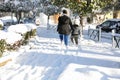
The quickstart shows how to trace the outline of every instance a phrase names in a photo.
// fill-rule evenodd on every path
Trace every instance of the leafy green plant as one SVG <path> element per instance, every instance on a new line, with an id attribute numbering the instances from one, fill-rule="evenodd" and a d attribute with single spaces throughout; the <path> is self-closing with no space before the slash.
<path id="1" fill-rule="evenodd" d="M 21 45 L 22 40 L 19 40 L 17 41 L 13 44 L 6 44 L 6 50 L 11 51 L 18 50 L 19 48 L 22 44 Z"/>
<path id="2" fill-rule="evenodd" d="M 0 30 L 4 29 L 3 28 L 2 24 L 0 24 Z"/>
<path id="3" fill-rule="evenodd" d="M 30 36 L 30 32 L 27 32 L 25 35 L 24 39 L 27 40 L 29 40 Z"/>
<path id="4" fill-rule="evenodd" d="M 4 51 L 5 51 L 6 47 L 6 41 L 3 39 L 1 39 L 0 42 L 0 58 L 2 56 Z"/>
<path id="5" fill-rule="evenodd" d="M 34 29 L 30 31 L 30 36 L 36 36 L 36 29 Z"/>
<path id="6" fill-rule="evenodd" d="M 27 31 L 24 35 L 23 33 L 23 38 L 22 45 L 23 45 L 27 44 L 30 38 L 30 30 L 28 33 Z"/>

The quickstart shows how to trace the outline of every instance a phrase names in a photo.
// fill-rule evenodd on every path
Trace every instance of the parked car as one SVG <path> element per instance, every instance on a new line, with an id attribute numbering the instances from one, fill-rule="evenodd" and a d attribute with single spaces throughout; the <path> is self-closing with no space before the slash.
<path id="1" fill-rule="evenodd" d="M 16 17 L 8 16 L 3 16 L 5 17 L 0 17 L 0 20 L 3 24 L 3 29 L 7 29 L 10 25 L 14 25 L 17 24 L 17 18 Z"/>
<path id="2" fill-rule="evenodd" d="M 20 23 L 34 23 L 34 19 L 32 18 L 24 18 L 20 20 Z"/>
<path id="3" fill-rule="evenodd" d="M 96 26 L 97 30 L 100 26 L 102 28 L 100 29 L 104 32 L 108 32 L 107 33 L 112 31 L 114 28 L 115 30 L 119 28 L 117 27 L 120 27 L 120 26 L 117 25 L 120 24 L 120 19 L 110 19 L 108 20 L 107 20 L 100 24 Z"/>

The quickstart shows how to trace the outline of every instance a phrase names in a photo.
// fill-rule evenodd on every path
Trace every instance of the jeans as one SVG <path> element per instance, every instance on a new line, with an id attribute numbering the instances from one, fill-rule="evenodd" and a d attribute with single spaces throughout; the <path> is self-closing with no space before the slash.
<path id="1" fill-rule="evenodd" d="M 64 41 L 65 46 L 68 46 L 68 36 L 70 35 L 60 34 L 59 33 L 59 37 L 62 43 L 63 39 Z"/>

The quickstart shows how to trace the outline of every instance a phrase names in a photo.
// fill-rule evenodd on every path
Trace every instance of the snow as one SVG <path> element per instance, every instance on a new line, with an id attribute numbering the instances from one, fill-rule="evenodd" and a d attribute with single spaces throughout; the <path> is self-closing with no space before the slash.
<path id="1" fill-rule="evenodd" d="M 9 26 L 8 30 L 9 32 L 13 32 L 23 34 L 27 32 L 27 31 L 31 31 L 23 24 L 16 24 L 18 25 L 13 25 Z"/>
<path id="2" fill-rule="evenodd" d="M 13 44 L 18 41 L 22 40 L 22 36 L 20 34 L 13 32 L 7 32 L 6 36 L 7 34 L 6 43 Z"/>
<path id="3" fill-rule="evenodd" d="M 27 24 L 21 24 L 13 25 L 9 26 L 7 30 L 6 31 L 0 30 L 0 40 L 3 39 L 7 40 L 6 41 L 6 43 L 11 44 L 13 44 L 18 41 L 22 40 L 22 38 L 23 38 L 21 34 L 23 34 L 27 32 L 37 28 L 38 27 L 34 24 L 31 23 Z M 3 37 L 3 35 L 4 35 L 4 36 Z"/>
<path id="4" fill-rule="evenodd" d="M 0 17 L 0 21 L 1 20 L 4 22 L 9 22 L 13 20 L 15 22 L 17 22 L 17 18 L 13 16 L 12 17 L 10 16 L 3 16 L 5 17 Z"/>
<path id="5" fill-rule="evenodd" d="M 6 39 L 7 35 L 6 37 L 6 32 L 1 30 L 0 31 L 0 41 L 2 39 Z M 3 35 L 4 35 L 4 36 L 3 37 Z"/>
<path id="6" fill-rule="evenodd" d="M 2 21 L 0 19 L 0 25 L 3 26 L 4 25 Z"/>
<path id="7" fill-rule="evenodd" d="M 22 36 L 20 34 L 13 32 L 8 32 L 0 30 L 0 40 L 3 39 L 5 39 L 6 43 L 11 44 L 13 44 L 18 41 L 22 39 Z"/>
<path id="8" fill-rule="evenodd" d="M 83 34 L 83 40 L 79 40 L 80 42 L 79 46 L 77 47 L 70 42 L 70 39 L 68 49 L 65 49 L 64 45 L 60 43 L 59 39 L 58 34 L 55 30 L 56 29 L 47 29 L 47 27 L 43 25 L 39 25 L 41 26 L 37 27 L 37 34 L 35 37 L 30 39 L 29 44 L 25 46 L 21 46 L 19 50 L 16 51 L 6 52 L 10 54 L 1 58 L 0 57 L 0 62 L 4 60 L 2 59 L 8 58 L 12 58 L 12 61 L 8 62 L 5 66 L 0 67 L 0 80 L 120 80 L 120 49 L 114 48 L 112 48 L 112 41 L 107 39 L 106 39 L 101 42 L 96 42 L 92 40 L 89 39 L 87 34 L 86 32 L 84 36 Z"/>
<path id="9" fill-rule="evenodd" d="M 27 24 L 21 24 L 13 25 L 9 26 L 7 30 L 9 31 L 7 32 L 13 32 L 23 34 L 27 32 L 33 30 L 31 29 L 36 29 L 38 27 L 34 24 L 30 23 L 25 23 Z"/>

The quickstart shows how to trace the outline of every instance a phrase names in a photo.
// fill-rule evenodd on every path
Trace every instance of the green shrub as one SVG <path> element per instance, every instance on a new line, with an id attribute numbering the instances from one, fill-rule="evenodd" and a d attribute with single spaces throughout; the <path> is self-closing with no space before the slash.
<path id="1" fill-rule="evenodd" d="M 6 47 L 6 49 L 10 51 L 13 50 L 13 46 L 9 44 L 7 44 Z"/>
<path id="2" fill-rule="evenodd" d="M 32 31 L 31 29 L 30 36 L 36 36 L 36 29 L 33 29 Z"/>
<path id="3" fill-rule="evenodd" d="M 4 29 L 3 28 L 2 24 L 0 24 L 0 30 Z"/>
<path id="4" fill-rule="evenodd" d="M 25 35 L 24 39 L 27 40 L 29 40 L 30 36 L 30 32 L 27 32 Z"/>
<path id="5" fill-rule="evenodd" d="M 30 31 L 28 32 L 24 34 L 23 33 L 23 38 L 22 45 L 23 45 L 27 44 L 30 38 Z"/>
<path id="6" fill-rule="evenodd" d="M 3 39 L 1 39 L 0 42 L 0 58 L 2 56 L 4 51 L 5 51 L 6 47 L 6 41 Z"/>
<path id="7" fill-rule="evenodd" d="M 19 48 L 22 44 L 21 45 L 22 40 L 19 40 L 17 41 L 13 44 L 6 44 L 6 50 L 11 51 L 18 50 Z"/>

